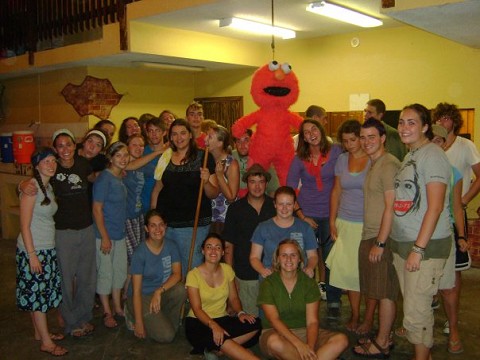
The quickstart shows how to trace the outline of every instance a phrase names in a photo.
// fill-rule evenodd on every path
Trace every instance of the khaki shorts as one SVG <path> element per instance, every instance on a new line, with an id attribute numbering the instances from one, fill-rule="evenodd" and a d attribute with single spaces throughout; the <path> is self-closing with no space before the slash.
<path id="1" fill-rule="evenodd" d="M 407 331 L 406 337 L 411 344 L 421 344 L 430 349 L 433 345 L 433 333 L 434 317 L 431 305 L 433 296 L 437 293 L 439 285 L 439 280 L 442 274 L 446 259 L 437 259 L 421 260 L 420 271 L 410 272 L 405 269 L 405 260 L 401 258 L 398 254 L 394 254 L 394 265 L 398 274 L 401 290 L 404 298 L 403 303 L 404 316 L 403 325 Z"/>
<path id="2" fill-rule="evenodd" d="M 127 251 L 125 239 L 112 241 L 112 247 L 110 253 L 106 254 L 103 254 L 100 249 L 101 243 L 101 239 L 96 238 L 96 245 L 97 246 L 96 253 L 97 279 L 96 292 L 100 295 L 107 295 L 111 294 L 113 289 L 122 289 L 127 276 Z"/>
<path id="3" fill-rule="evenodd" d="M 268 329 L 264 329 L 260 337 L 259 343 L 261 351 L 267 358 L 271 356 L 268 350 L 267 343 L 270 336 L 278 333 L 272 328 Z M 316 352 L 320 348 L 327 343 L 328 340 L 334 336 L 339 334 L 338 332 L 334 332 L 327 330 L 319 328 L 317 340 L 315 350 Z M 295 329 L 289 329 L 292 333 L 306 343 L 307 339 L 307 328 L 297 328 Z"/>

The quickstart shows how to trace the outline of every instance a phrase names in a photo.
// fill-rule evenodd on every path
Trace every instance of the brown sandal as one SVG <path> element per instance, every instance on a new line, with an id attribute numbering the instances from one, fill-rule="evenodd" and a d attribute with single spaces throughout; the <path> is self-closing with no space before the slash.
<path id="1" fill-rule="evenodd" d="M 63 356 L 68 354 L 68 350 L 67 349 L 62 347 L 55 344 L 54 345 L 52 348 L 48 349 L 44 349 L 40 348 L 40 351 L 43 352 L 47 353 L 53 356 L 58 357 Z"/>
<path id="2" fill-rule="evenodd" d="M 357 356 L 365 358 L 376 359 L 388 359 L 390 355 L 389 348 L 382 348 L 374 339 L 370 339 L 370 341 L 365 343 L 358 344 L 357 346 L 352 348 L 352 352 Z M 371 344 L 376 350 L 380 351 L 377 353 L 371 352 Z"/>
<path id="3" fill-rule="evenodd" d="M 357 341 L 357 345 L 361 345 L 370 343 L 371 341 L 375 339 L 375 335 L 371 336 L 373 337 L 363 337 L 358 339 Z M 389 335 L 388 349 L 392 351 L 395 347 L 393 336 L 393 331 L 391 331 Z"/>
<path id="4" fill-rule="evenodd" d="M 112 314 L 106 313 L 105 313 L 103 318 L 104 326 L 108 328 L 115 328 L 119 325 L 118 324 Z"/>

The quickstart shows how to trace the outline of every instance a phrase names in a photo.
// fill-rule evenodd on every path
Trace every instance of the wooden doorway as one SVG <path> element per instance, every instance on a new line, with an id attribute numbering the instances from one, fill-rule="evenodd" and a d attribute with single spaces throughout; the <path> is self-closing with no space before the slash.
<path id="1" fill-rule="evenodd" d="M 231 97 L 219 97 L 197 98 L 193 99 L 201 104 L 202 104 L 204 112 L 204 118 L 215 120 L 219 124 L 231 131 L 232 124 L 238 119 L 243 116 L 243 96 L 233 96 Z"/>

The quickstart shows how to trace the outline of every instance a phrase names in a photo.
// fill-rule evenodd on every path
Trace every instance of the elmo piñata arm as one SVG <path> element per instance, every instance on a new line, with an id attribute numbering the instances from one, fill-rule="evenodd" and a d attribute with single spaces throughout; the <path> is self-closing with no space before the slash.
<path id="1" fill-rule="evenodd" d="M 258 111 L 256 111 L 252 113 L 244 116 L 238 119 L 232 126 L 232 133 L 235 138 L 239 138 L 244 134 L 247 129 L 254 125 L 258 123 L 259 118 Z"/>
<path id="2" fill-rule="evenodd" d="M 293 116 L 289 116 L 288 118 L 290 125 L 298 131 L 302 122 L 303 122 L 303 118 L 299 115 L 296 113 L 289 113 Z"/>

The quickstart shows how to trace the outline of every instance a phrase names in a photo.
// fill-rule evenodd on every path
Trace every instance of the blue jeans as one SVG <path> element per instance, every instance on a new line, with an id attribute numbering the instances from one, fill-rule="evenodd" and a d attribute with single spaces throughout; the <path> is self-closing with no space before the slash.
<path id="1" fill-rule="evenodd" d="M 315 230 L 315 234 L 317 238 L 318 244 L 321 250 L 322 254 L 322 258 L 324 262 L 328 256 L 334 243 L 331 238 L 330 233 L 329 218 L 324 218 L 312 217 L 318 225 L 317 229 Z M 342 293 L 342 289 L 336 287 L 329 284 L 330 270 L 325 266 L 326 281 L 327 307 L 340 307 L 340 300 Z"/>
<path id="2" fill-rule="evenodd" d="M 182 276 L 186 277 L 188 271 L 199 265 L 203 262 L 203 255 L 201 249 L 201 245 L 205 238 L 209 232 L 210 225 L 202 226 L 197 227 L 197 231 L 192 259 L 191 268 L 188 269 L 188 263 L 193 231 L 193 227 L 177 228 L 168 227 L 164 238 L 176 244 L 181 258 L 182 270 Z"/>

